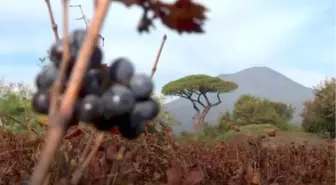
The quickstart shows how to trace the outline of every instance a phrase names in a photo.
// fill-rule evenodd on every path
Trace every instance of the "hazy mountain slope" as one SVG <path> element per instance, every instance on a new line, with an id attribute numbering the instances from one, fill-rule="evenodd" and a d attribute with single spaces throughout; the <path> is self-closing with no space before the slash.
<path id="1" fill-rule="evenodd" d="M 256 96 L 270 99 L 276 101 L 280 101 L 291 105 L 296 108 L 295 114 L 292 122 L 298 122 L 301 120 L 299 114 L 302 110 L 304 101 L 313 97 L 313 90 L 295 82 L 283 75 L 267 67 L 253 67 L 231 74 L 223 74 L 218 76 L 225 80 L 233 81 L 239 85 L 239 88 L 234 92 L 227 94 L 222 94 L 221 97 L 223 103 L 212 109 L 208 115 L 207 120 L 211 123 L 215 123 L 221 112 L 228 110 L 232 110 L 234 104 L 238 97 L 244 94 L 250 94 Z M 180 121 L 182 125 L 174 130 L 177 131 L 183 129 L 190 130 L 192 129 L 191 118 L 195 113 L 189 101 L 180 98 L 176 100 L 166 104 L 165 109 L 174 115 L 176 119 Z M 215 102 L 216 98 L 214 94 L 209 95 L 209 99 Z"/>

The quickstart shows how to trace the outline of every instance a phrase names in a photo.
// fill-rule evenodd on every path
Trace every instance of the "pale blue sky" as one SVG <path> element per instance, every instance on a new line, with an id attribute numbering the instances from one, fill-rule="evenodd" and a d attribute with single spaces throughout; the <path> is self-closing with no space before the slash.
<path id="1" fill-rule="evenodd" d="M 186 35 L 180 36 L 174 32 L 168 30 L 156 21 L 157 29 L 150 34 L 139 35 L 136 31 L 136 26 L 141 13 L 140 9 L 135 7 L 128 10 L 123 6 L 117 3 L 113 4 L 102 33 L 106 39 L 104 48 L 106 61 L 121 56 L 127 56 L 135 63 L 138 72 L 150 72 L 154 60 L 163 35 L 167 33 L 168 37 L 155 78 L 157 93 L 166 82 L 189 74 L 202 73 L 213 75 L 224 73 L 233 73 L 252 66 L 268 66 L 304 85 L 311 87 L 327 76 L 335 76 L 335 0 L 208 0 L 202 2 L 210 9 L 209 20 L 206 24 L 206 35 Z M 38 0 L 31 0 L 27 1 L 0 1 L 0 76 L 9 81 L 22 81 L 33 85 L 33 80 L 39 69 L 39 57 L 43 56 L 53 40 L 53 35 L 44 1 Z M 81 15 L 79 9 L 71 9 L 71 29 L 84 27 L 83 22 L 74 20 Z M 88 16 L 92 15 L 91 1 L 85 0 L 72 0 L 70 4 L 77 4 L 81 3 Z M 61 17 L 60 0 L 51 0 L 57 22 L 61 23 Z"/>

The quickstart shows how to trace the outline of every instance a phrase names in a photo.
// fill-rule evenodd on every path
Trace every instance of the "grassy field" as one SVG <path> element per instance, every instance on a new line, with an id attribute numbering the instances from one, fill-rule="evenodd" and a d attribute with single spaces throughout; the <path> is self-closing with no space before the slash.
<path id="1" fill-rule="evenodd" d="M 250 125 L 240 126 L 240 132 L 232 130 L 220 132 L 213 133 L 206 135 L 198 135 L 194 133 L 188 133 L 188 135 L 180 136 L 179 141 L 183 142 L 187 140 L 202 141 L 209 144 L 213 143 L 218 140 L 224 141 L 237 140 L 244 137 L 249 136 L 256 136 L 265 135 L 268 130 L 274 129 L 276 132 L 276 137 L 267 137 L 265 141 L 269 144 L 284 145 L 288 144 L 293 143 L 301 144 L 307 142 L 311 145 L 322 145 L 327 143 L 331 140 L 321 138 L 315 134 L 313 134 L 301 131 L 300 128 L 295 127 L 287 131 L 283 131 L 279 129 L 273 125 L 269 124 L 256 125 L 255 123 Z"/>

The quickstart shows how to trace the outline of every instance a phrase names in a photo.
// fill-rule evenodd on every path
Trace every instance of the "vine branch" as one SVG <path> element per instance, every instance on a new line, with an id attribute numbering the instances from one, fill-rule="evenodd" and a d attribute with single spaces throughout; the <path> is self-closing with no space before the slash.
<path id="1" fill-rule="evenodd" d="M 56 41 L 59 40 L 58 28 L 58 27 L 55 21 L 53 13 L 50 2 L 50 0 L 45 0 L 45 2 L 47 6 L 49 16 L 52 28 L 54 35 Z"/>
<path id="2" fill-rule="evenodd" d="M 74 104 L 77 98 L 79 91 L 80 85 L 83 81 L 84 73 L 87 68 L 89 61 L 89 59 L 93 52 L 94 47 L 97 41 L 98 35 L 101 28 L 106 15 L 110 4 L 110 0 L 102 0 L 97 6 L 95 14 L 92 23 L 91 27 L 89 27 L 86 37 L 83 43 L 83 47 L 79 50 L 79 56 L 74 67 L 72 75 L 70 79 L 70 86 L 66 89 L 62 103 L 60 106 L 59 110 L 55 111 L 55 114 L 49 114 L 50 122 L 46 142 L 39 161 L 32 175 L 31 185 L 41 185 L 43 182 L 47 172 L 49 171 L 49 167 L 55 154 L 57 148 L 67 128 L 70 119 L 73 112 Z M 68 7 L 67 0 L 63 0 L 63 15 L 68 15 L 64 12 L 68 10 L 65 6 Z"/>
<path id="3" fill-rule="evenodd" d="M 161 54 L 162 51 L 165 43 L 167 39 L 167 38 L 166 34 L 165 34 L 162 39 L 162 41 L 158 52 L 154 63 L 152 68 L 151 77 L 152 79 L 157 69 L 157 67 Z"/>

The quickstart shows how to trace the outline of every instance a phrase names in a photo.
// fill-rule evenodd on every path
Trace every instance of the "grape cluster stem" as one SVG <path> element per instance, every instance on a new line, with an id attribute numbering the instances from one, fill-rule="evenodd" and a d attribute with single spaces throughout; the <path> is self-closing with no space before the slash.
<path id="1" fill-rule="evenodd" d="M 50 0 L 45 0 L 45 2 L 47 6 L 49 16 L 51 24 L 51 25 L 54 35 L 56 41 L 59 40 L 59 36 L 58 31 L 57 32 L 58 27 L 55 21 L 53 13 L 50 2 Z"/>
<path id="2" fill-rule="evenodd" d="M 110 0 L 103 0 L 98 3 L 92 23 L 91 27 L 88 30 L 88 32 L 83 44 L 83 46 L 79 52 L 79 56 L 73 70 L 72 75 L 70 81 L 70 86 L 66 90 L 64 98 L 60 106 L 59 110 L 54 111 L 52 115 L 49 114 L 51 123 L 48 129 L 46 142 L 44 147 L 39 161 L 32 175 L 31 181 L 31 185 L 40 185 L 43 183 L 47 173 L 49 172 L 49 168 L 58 146 L 66 130 L 72 114 L 75 102 L 78 96 L 79 89 L 85 73 L 84 73 L 88 65 L 89 59 L 93 52 L 93 48 L 97 40 L 100 30 L 102 26 L 110 5 Z M 63 14 L 68 9 L 64 9 L 65 5 L 68 1 L 64 0 Z M 50 3 L 49 2 L 49 6 L 51 11 Z"/>

